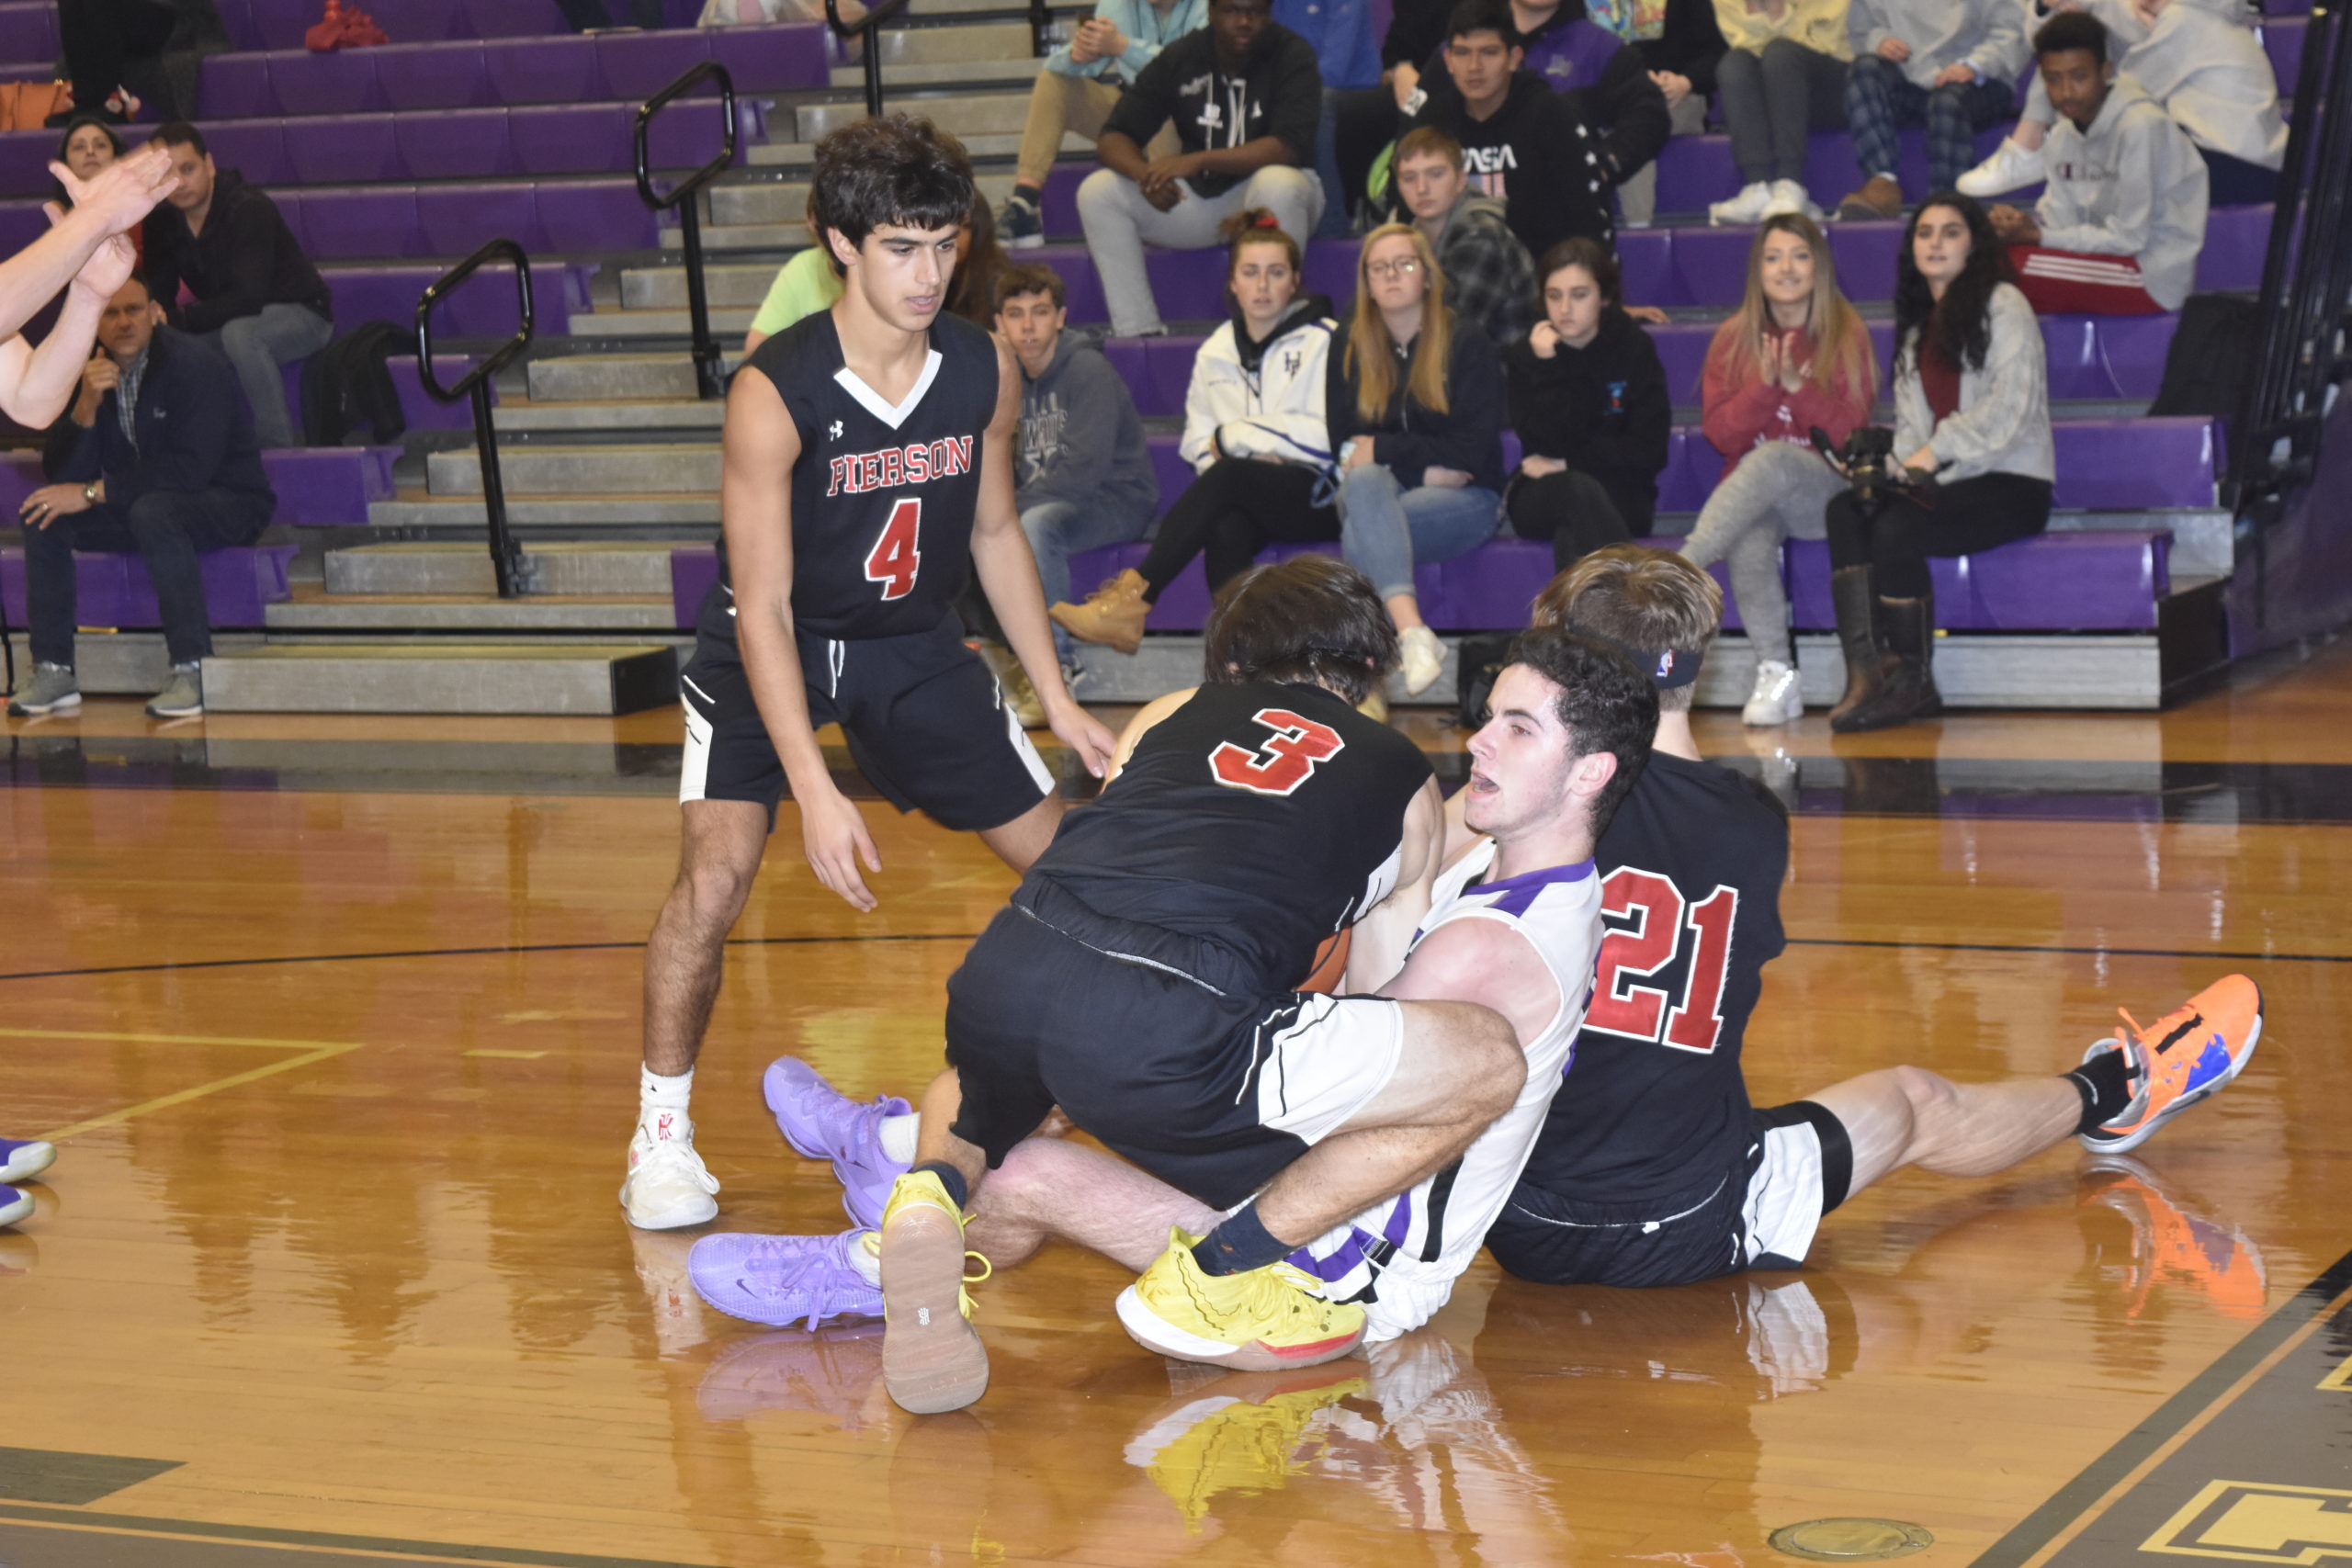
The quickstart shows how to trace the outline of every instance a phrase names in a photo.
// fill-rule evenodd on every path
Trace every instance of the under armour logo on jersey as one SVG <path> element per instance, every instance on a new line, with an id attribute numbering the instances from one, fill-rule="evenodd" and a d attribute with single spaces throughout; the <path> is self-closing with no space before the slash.
<path id="1" fill-rule="evenodd" d="M 831 423 L 828 433 L 830 438 L 838 439 L 842 436 L 843 430 L 843 423 L 838 419 Z"/>

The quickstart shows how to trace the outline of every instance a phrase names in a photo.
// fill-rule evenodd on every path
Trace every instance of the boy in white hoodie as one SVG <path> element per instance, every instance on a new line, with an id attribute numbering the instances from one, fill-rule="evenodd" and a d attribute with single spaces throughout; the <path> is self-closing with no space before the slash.
<path id="1" fill-rule="evenodd" d="M 2044 25 L 2033 40 L 2041 80 L 2059 116 L 2045 151 L 2050 181 L 2033 216 L 2003 205 L 1986 214 L 1996 234 L 2008 244 L 2019 288 L 2039 313 L 2150 314 L 2178 310 L 2192 289 L 2208 213 L 2208 173 L 2194 145 L 2158 104 L 2128 77 L 2119 78 L 2109 58 L 2107 28 L 2086 12 L 2066 12 Z"/>
<path id="2" fill-rule="evenodd" d="M 2208 164 L 2211 201 L 2213 206 L 2261 204 L 2273 200 L 2288 135 L 2272 64 L 2252 27 L 2257 17 L 2245 0 L 2056 0 L 2050 10 L 2087 9 L 2108 27 L 2117 68 L 2156 99 L 2194 142 Z M 1961 178 L 1958 189 L 1981 199 L 2033 184 L 2044 178 L 2043 143 L 2055 113 L 2037 79 L 2016 126 L 1992 156 Z"/>

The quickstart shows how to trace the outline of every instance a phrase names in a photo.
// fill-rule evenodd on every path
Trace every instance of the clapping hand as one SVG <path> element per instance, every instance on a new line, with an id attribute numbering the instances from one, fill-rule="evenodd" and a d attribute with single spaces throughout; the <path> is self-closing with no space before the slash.
<path id="1" fill-rule="evenodd" d="M 109 235 L 120 235 L 142 220 L 154 207 L 178 186 L 169 148 L 161 142 L 152 141 L 101 169 L 85 182 L 60 162 L 51 161 L 48 166 L 77 214 L 90 213 Z"/>

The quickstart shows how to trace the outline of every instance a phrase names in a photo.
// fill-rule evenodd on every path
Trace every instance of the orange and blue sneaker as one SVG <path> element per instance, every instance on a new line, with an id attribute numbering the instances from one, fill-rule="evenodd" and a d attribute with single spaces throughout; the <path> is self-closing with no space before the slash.
<path id="1" fill-rule="evenodd" d="M 1140 1346 L 1172 1359 L 1245 1371 L 1270 1371 L 1311 1366 L 1351 1354 L 1362 1341 L 1367 1325 L 1362 1308 L 1323 1299 L 1312 1276 L 1286 1262 L 1228 1275 L 1209 1275 L 1199 1268 L 1192 1249 L 1200 1238 L 1172 1228 L 1170 1247 L 1115 1302 L 1122 1326 Z"/>
<path id="2" fill-rule="evenodd" d="M 933 1172 L 915 1169 L 896 1178 L 877 1230 L 860 1240 L 877 1259 L 884 1319 L 883 1374 L 890 1398 L 910 1414 L 934 1414 L 960 1409 L 977 1401 L 986 1390 L 989 1373 L 985 1348 L 970 1320 L 975 1307 L 966 1287 L 987 1278 L 987 1259 L 967 1252 L 963 1244 L 965 1217 Z M 964 1267 L 967 1257 L 978 1258 L 984 1272 L 967 1278 Z"/>
<path id="3" fill-rule="evenodd" d="M 2160 1282 L 2184 1283 L 2203 1293 L 2222 1312 L 2240 1318 L 2259 1318 L 2267 1303 L 2267 1274 L 2260 1250 L 2238 1226 L 2188 1207 L 2174 1195 L 2154 1170 L 2127 1156 L 2103 1156 L 2090 1162 L 2081 1177 L 2079 1202 L 2109 1208 L 2131 1223 L 2133 1241 L 2126 1268 L 2126 1316 L 2136 1319 L 2145 1312 Z"/>
<path id="4" fill-rule="evenodd" d="M 2119 1010 L 2125 1028 L 2120 1038 L 2098 1041 L 2084 1055 L 2086 1063 L 2109 1051 L 2125 1051 L 2134 1097 L 2121 1114 L 2079 1136 L 2082 1144 L 2096 1154 L 2120 1154 L 2139 1146 L 2169 1119 L 2218 1092 L 2242 1071 L 2253 1055 L 2261 1032 L 2262 999 L 2258 987 L 2247 976 L 2232 974 L 2212 984 L 2146 1029 L 2126 1010 Z"/>

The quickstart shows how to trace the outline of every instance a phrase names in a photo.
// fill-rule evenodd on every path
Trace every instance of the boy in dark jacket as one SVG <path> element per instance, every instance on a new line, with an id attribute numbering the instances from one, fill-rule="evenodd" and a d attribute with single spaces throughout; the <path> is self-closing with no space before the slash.
<path id="1" fill-rule="evenodd" d="M 329 288 L 289 230 L 271 198 L 234 171 L 218 172 L 199 130 L 183 121 L 160 127 L 154 140 L 171 149 L 179 186 L 146 222 L 144 270 L 155 299 L 180 331 L 209 339 L 234 368 L 265 448 L 300 446 L 286 402 L 280 366 L 307 357 L 333 337 Z"/>
<path id="2" fill-rule="evenodd" d="M 117 291 L 100 320 L 99 339 L 105 352 L 85 369 L 81 395 L 46 439 L 44 470 L 54 482 L 33 492 L 22 505 L 30 639 L 36 666 L 33 684 L 9 705 L 12 713 L 34 715 L 78 708 L 81 699 L 73 670 L 76 586 L 74 551 L 140 554 L 155 592 L 173 672 L 147 710 L 157 718 L 185 717 L 202 712 L 199 661 L 212 650 L 198 553 L 251 543 L 269 523 L 276 504 L 231 367 L 200 343 L 162 326 L 163 311 L 135 277 Z"/>
<path id="3" fill-rule="evenodd" d="M 1218 227 L 1231 214 L 1254 207 L 1271 210 L 1283 231 L 1303 245 L 1315 231 L 1326 194 L 1313 170 L 1323 85 L 1314 53 L 1305 39 L 1272 21 L 1268 0 L 1212 0 L 1208 28 L 1171 41 L 1119 98 L 1098 141 L 1097 155 L 1103 166 L 1081 184 L 1077 200 L 1088 246 L 1102 281 L 1114 334 L 1153 335 L 1165 332 L 1145 268 L 1143 246 L 1199 250 L 1218 243 Z M 1171 156 L 1147 160 L 1143 147 L 1172 122 L 1182 150 Z"/>

